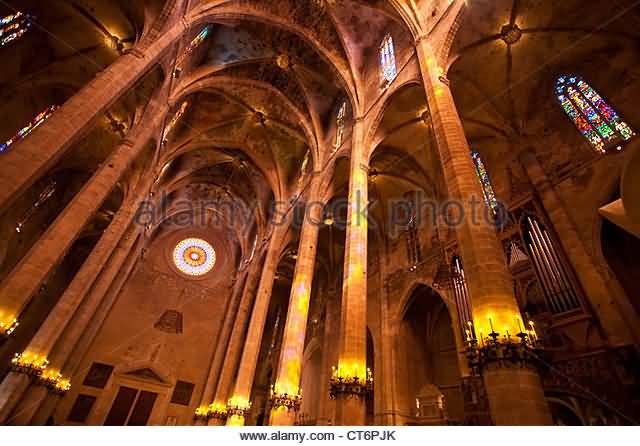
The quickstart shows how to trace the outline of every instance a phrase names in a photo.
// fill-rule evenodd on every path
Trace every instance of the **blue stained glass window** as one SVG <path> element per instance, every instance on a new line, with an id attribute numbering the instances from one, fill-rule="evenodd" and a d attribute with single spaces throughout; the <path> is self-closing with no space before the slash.
<path id="1" fill-rule="evenodd" d="M 393 39 L 391 35 L 387 35 L 382 42 L 380 49 L 380 62 L 382 79 L 384 84 L 387 85 L 391 83 L 397 76 L 397 70 L 394 47 Z"/>
<path id="2" fill-rule="evenodd" d="M 475 166 L 477 174 L 481 184 L 485 201 L 487 205 L 494 213 L 498 213 L 499 204 L 494 192 L 491 180 L 478 151 L 472 148 L 471 156 Z"/>

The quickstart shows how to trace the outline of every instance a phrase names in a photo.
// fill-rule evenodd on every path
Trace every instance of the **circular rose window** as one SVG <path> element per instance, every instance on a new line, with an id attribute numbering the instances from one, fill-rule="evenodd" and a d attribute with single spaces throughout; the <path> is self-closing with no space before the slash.
<path id="1" fill-rule="evenodd" d="M 212 246 L 207 242 L 198 238 L 188 238 L 178 243 L 175 248 L 173 254 L 173 260 L 176 267 L 182 272 L 191 276 L 201 276 L 211 271 L 216 262 L 216 253 Z"/>

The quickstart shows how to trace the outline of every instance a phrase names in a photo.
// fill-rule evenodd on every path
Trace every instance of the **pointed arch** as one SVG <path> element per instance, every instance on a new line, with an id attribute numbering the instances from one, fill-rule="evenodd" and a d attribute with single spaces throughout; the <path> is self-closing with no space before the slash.
<path id="1" fill-rule="evenodd" d="M 566 113 L 580 132 L 588 141 L 597 152 L 604 154 L 614 146 L 618 151 L 622 149 L 621 145 L 632 138 L 636 134 L 627 123 L 623 121 L 617 112 L 583 79 L 574 75 L 561 75 L 556 82 L 556 95 L 559 102 Z"/>

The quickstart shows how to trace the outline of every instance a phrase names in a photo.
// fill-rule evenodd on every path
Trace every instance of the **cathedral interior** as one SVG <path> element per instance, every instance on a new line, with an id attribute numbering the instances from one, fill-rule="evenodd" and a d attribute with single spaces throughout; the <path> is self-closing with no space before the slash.
<path id="1" fill-rule="evenodd" d="M 640 5 L 634 0 L 109 0 L 1 0 L 0 5 L 0 97 L 0 425 L 125 426 L 248 426 L 637 425 L 640 420 L 640 107 Z"/>

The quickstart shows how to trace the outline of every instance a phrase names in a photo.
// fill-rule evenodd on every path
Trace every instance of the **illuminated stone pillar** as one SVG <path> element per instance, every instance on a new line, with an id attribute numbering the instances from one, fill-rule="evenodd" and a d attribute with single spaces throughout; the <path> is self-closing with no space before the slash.
<path id="1" fill-rule="evenodd" d="M 131 199 L 125 203 L 96 245 L 88 258 L 76 275 L 67 289 L 29 343 L 22 355 L 27 358 L 49 358 L 52 350 L 73 318 L 76 311 L 88 294 L 102 268 L 116 248 L 127 228 L 131 224 L 136 211 L 136 203 L 130 203 Z M 11 375 L 20 374 L 12 370 L 0 385 L 0 423 L 3 422 L 28 387 L 29 381 L 15 378 Z M 39 406 L 34 402 L 26 406 L 13 421 L 16 424 L 27 424 Z M 48 366 L 44 373 L 54 377 L 60 373 L 61 364 L 59 362 Z M 70 378 L 66 375 L 62 380 Z"/>
<path id="2" fill-rule="evenodd" d="M 270 416 L 270 425 L 279 425 L 292 426 L 295 422 L 295 418 L 300 402 L 300 396 L 301 368 L 303 359 L 305 338 L 317 250 L 318 235 L 322 219 L 322 204 L 317 201 L 317 189 L 321 176 L 317 176 L 312 180 L 311 191 L 306 207 L 305 215 L 300 237 L 295 270 L 291 288 L 288 311 L 285 325 L 281 350 L 272 397 L 272 408 Z"/>
<path id="3" fill-rule="evenodd" d="M 134 131 L 135 143 L 130 140 L 118 147 L 104 166 L 100 169 L 27 255 L 27 260 L 20 263 L 5 282 L 0 290 L 0 307 L 5 312 L 17 314 L 26 306 L 35 290 L 34 285 L 39 284 L 66 254 L 66 250 L 94 214 L 120 178 L 125 175 L 132 162 L 142 153 L 154 131 L 158 131 L 161 122 L 158 117 L 146 127 Z M 18 364 L 26 365 L 25 372 L 40 363 L 47 364 L 43 374 L 55 379 L 63 365 L 58 362 L 49 364 L 50 356 L 82 304 L 90 305 L 87 300 L 96 279 L 112 254 L 126 231 L 133 224 L 135 213 L 152 182 L 148 181 L 146 186 L 123 202 L 119 211 L 61 297 L 20 356 Z M 13 376 L 25 374 L 13 371 L 8 374 L 0 385 L 0 423 L 8 416 L 28 387 L 30 381 Z M 41 254 L 43 258 L 30 258 L 34 251 Z M 32 415 L 30 411 L 23 411 L 23 418 Z M 34 404 L 29 409 L 38 409 Z"/>
<path id="4" fill-rule="evenodd" d="M 429 106 L 435 141 L 439 152 L 450 200 L 457 202 L 457 206 L 451 208 L 461 210 L 461 215 L 454 215 L 456 234 L 469 288 L 475 329 L 479 338 L 493 332 L 516 334 L 521 331 L 517 318 L 521 316 L 513 290 L 512 278 L 508 270 L 503 250 L 498 240 L 494 225 L 484 215 L 483 192 L 470 156 L 470 148 L 444 71 L 430 45 L 427 36 L 416 39 L 416 48 Z M 489 367 L 482 372 L 494 422 L 498 425 L 546 425 L 552 422 L 539 377 L 534 370 L 525 368 L 501 368 Z"/>
<path id="5" fill-rule="evenodd" d="M 368 154 L 364 144 L 365 131 L 363 118 L 357 118 L 353 127 L 348 200 L 348 206 L 341 313 L 339 354 L 337 367 L 334 372 L 334 378 L 349 380 L 357 380 L 361 385 L 365 385 L 368 377 L 366 363 L 367 280 L 368 202 Z M 336 396 L 336 425 L 364 425 L 366 420 L 366 408 L 364 396 L 338 392 Z"/>
<path id="6" fill-rule="evenodd" d="M 261 262 L 258 256 L 251 265 L 249 273 L 244 289 L 239 307 L 231 319 L 233 324 L 231 333 L 221 345 L 221 362 L 216 366 L 222 368 L 216 380 L 215 394 L 209 409 L 209 425 L 218 426 L 224 425 L 224 414 L 239 363 L 245 341 L 244 337 L 251 314 L 251 308 L 256 298 L 255 292 L 260 278 L 260 273 L 265 274 L 264 268 L 272 265 L 273 259 Z M 278 255 L 277 248 L 267 253 L 277 260 Z M 275 230 L 271 240 L 276 239 Z"/>
<path id="7" fill-rule="evenodd" d="M 232 426 L 242 426 L 245 422 L 245 414 L 250 408 L 250 399 L 265 325 L 272 293 L 275 274 L 280 254 L 280 245 L 288 229 L 288 223 L 278 221 L 271 237 L 260 280 L 243 349 L 233 390 L 228 401 L 213 401 L 217 404 L 225 405 L 228 412 L 227 425 Z"/>
<path id="8" fill-rule="evenodd" d="M 216 388 L 223 366 L 226 362 L 225 357 L 230 345 L 230 339 L 238 318 L 241 305 L 241 299 L 244 294 L 243 292 L 248 283 L 252 270 L 257 269 L 258 262 L 254 261 L 247 272 L 245 277 L 236 278 L 236 283 L 234 284 L 225 314 L 223 325 L 220 330 L 217 338 L 215 351 L 210 364 L 209 373 L 201 399 L 201 403 L 196 412 L 197 417 L 195 425 L 206 425 L 209 414 L 209 409 L 212 408 L 212 401 L 214 400 Z"/>

